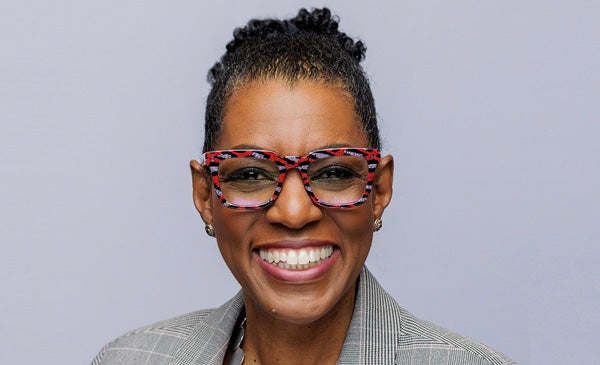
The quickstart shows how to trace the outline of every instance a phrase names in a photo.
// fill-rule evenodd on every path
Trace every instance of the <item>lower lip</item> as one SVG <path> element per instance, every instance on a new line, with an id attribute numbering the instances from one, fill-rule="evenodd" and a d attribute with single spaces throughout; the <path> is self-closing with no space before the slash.
<path id="1" fill-rule="evenodd" d="M 273 277 L 282 281 L 291 282 L 304 282 L 314 280 L 324 275 L 333 265 L 339 256 L 339 249 L 334 249 L 332 255 L 326 260 L 320 264 L 306 269 L 296 270 L 290 270 L 273 265 L 265 261 L 259 256 L 257 252 L 254 252 L 254 257 L 265 271 Z"/>

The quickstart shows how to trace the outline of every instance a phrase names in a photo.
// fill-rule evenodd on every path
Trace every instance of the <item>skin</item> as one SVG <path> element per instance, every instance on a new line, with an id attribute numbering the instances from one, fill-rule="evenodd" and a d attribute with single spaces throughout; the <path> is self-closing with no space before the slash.
<path id="1" fill-rule="evenodd" d="M 278 200 L 267 209 L 256 211 L 238 211 L 224 207 L 218 200 L 205 171 L 195 160 L 191 162 L 195 205 L 205 222 L 214 225 L 218 245 L 225 262 L 243 289 L 247 317 L 245 338 L 243 348 L 246 354 L 246 363 L 265 364 L 335 364 L 339 356 L 353 311 L 357 278 L 363 266 L 371 246 L 374 219 L 382 216 L 392 197 L 393 159 L 389 155 L 382 158 L 377 170 L 373 191 L 366 203 L 350 209 L 330 209 L 317 207 L 311 201 L 304 188 L 298 171 L 289 171 Z M 367 139 L 357 120 L 352 100 L 346 92 L 333 85 L 301 81 L 293 85 L 281 80 L 272 79 L 249 83 L 236 90 L 228 102 L 225 114 L 222 134 L 215 149 L 252 148 L 274 150 L 280 155 L 304 155 L 316 149 L 338 146 L 367 147 Z M 267 273 L 258 262 L 256 250 L 264 245 L 283 241 L 300 243 L 308 241 L 333 243 L 339 254 L 329 269 L 319 277 L 307 281 L 291 282 L 277 279 Z"/>

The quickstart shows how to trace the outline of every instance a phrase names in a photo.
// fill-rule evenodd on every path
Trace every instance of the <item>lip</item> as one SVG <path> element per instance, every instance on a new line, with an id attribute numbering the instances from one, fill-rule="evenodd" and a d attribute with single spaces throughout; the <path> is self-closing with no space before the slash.
<path id="1" fill-rule="evenodd" d="M 254 258 L 264 271 L 276 279 L 287 282 L 300 283 L 315 280 L 327 273 L 337 260 L 340 254 L 339 248 L 330 242 L 322 241 L 283 241 L 261 245 L 253 250 L 253 254 Z M 258 253 L 260 249 L 279 248 L 290 248 L 297 249 L 309 247 L 321 247 L 323 246 L 333 246 L 333 253 L 329 258 L 320 264 L 306 269 L 298 270 L 290 270 L 276 266 L 265 261 L 260 257 Z"/>

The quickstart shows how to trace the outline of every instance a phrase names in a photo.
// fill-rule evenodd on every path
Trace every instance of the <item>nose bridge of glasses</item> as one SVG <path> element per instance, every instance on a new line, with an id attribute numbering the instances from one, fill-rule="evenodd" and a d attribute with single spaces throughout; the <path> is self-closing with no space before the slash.
<path id="1" fill-rule="evenodd" d="M 300 205 L 303 205 L 310 201 L 315 201 L 311 195 L 311 189 L 309 185 L 307 174 L 307 165 L 310 161 L 306 159 L 299 159 L 290 163 L 288 160 L 280 171 L 280 181 L 276 190 L 276 200 L 286 200 L 291 199 L 298 202 L 308 199 L 308 200 Z M 302 189 L 305 193 L 300 193 Z M 312 206 L 313 202 L 310 203 Z"/>
<path id="2" fill-rule="evenodd" d="M 307 189 L 308 180 L 306 175 L 307 165 L 310 161 L 307 157 L 297 156 L 285 156 L 279 158 L 278 162 L 280 169 L 280 186 L 279 190 L 283 188 L 283 184 L 287 182 L 286 186 L 289 185 L 289 176 L 297 174 L 300 180 L 299 182 L 303 185 L 303 189 Z M 285 190 L 290 190 L 289 186 Z"/>
<path id="3" fill-rule="evenodd" d="M 287 176 L 289 171 L 295 169 L 302 175 L 303 175 L 307 168 L 307 166 L 310 161 L 307 157 L 297 156 L 283 156 L 279 161 L 281 167 L 280 168 L 282 174 Z"/>

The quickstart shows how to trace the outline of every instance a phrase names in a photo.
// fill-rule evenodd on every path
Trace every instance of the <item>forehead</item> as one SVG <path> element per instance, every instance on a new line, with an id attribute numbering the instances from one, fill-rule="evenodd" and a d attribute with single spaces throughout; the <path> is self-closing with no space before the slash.
<path id="1" fill-rule="evenodd" d="M 334 85 L 301 81 L 293 84 L 282 80 L 253 81 L 235 90 L 227 103 L 223 120 L 222 132 L 217 145 L 217 149 L 247 148 L 256 148 L 273 150 L 282 155 L 301 155 L 316 149 L 335 146 L 366 147 L 367 140 L 356 115 L 353 101 L 347 92 Z"/>

